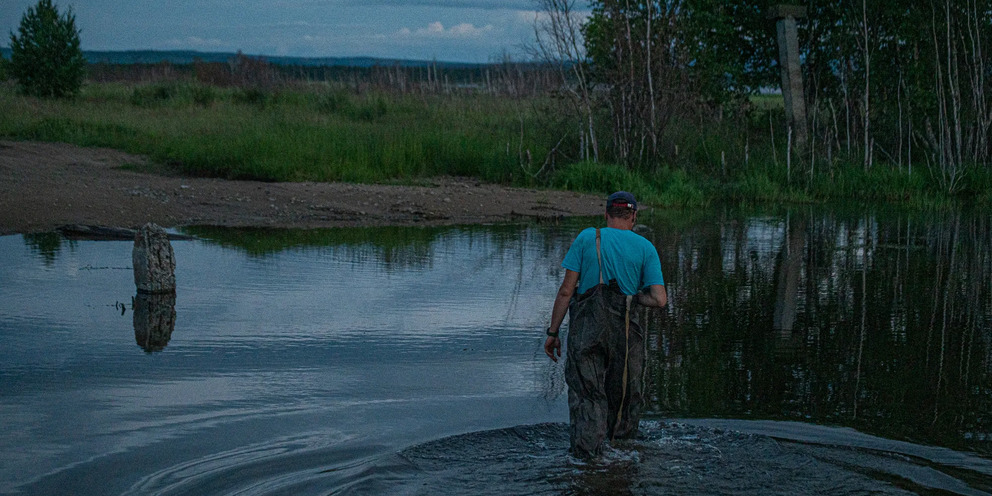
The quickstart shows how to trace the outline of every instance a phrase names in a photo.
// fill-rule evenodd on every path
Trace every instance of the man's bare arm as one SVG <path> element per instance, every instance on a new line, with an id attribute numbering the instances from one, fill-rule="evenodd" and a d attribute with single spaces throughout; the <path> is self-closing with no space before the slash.
<path id="1" fill-rule="evenodd" d="M 566 269 L 566 273 L 562 283 L 559 288 L 554 302 L 550 326 L 552 332 L 557 331 L 562 323 L 566 314 L 570 300 L 574 294 L 578 283 L 579 273 Z"/>
<path id="2" fill-rule="evenodd" d="M 650 285 L 647 293 L 639 293 L 637 296 L 637 301 L 640 305 L 659 308 L 664 307 L 667 303 L 667 293 L 665 285 Z"/>
<path id="3" fill-rule="evenodd" d="M 550 331 L 554 333 L 558 333 L 567 311 L 570 300 L 574 294 L 578 281 L 579 273 L 566 269 L 566 273 L 562 283 L 557 293 L 553 306 Z M 561 340 L 556 336 L 548 336 L 544 348 L 546 353 L 552 360 L 557 362 L 557 357 L 561 356 Z"/>

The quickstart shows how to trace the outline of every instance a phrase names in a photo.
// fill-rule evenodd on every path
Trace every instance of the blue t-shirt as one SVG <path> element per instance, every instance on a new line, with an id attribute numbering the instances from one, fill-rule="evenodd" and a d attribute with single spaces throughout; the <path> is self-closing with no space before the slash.
<path id="1" fill-rule="evenodd" d="M 632 231 L 609 228 L 601 228 L 601 249 L 603 269 L 603 283 L 616 279 L 623 294 L 633 295 L 645 287 L 653 285 L 665 285 L 657 251 L 650 241 Z M 580 233 L 573 242 L 562 263 L 562 267 L 579 273 L 578 294 L 582 294 L 599 283 L 599 273 L 596 248 L 596 228 L 587 228 Z"/>

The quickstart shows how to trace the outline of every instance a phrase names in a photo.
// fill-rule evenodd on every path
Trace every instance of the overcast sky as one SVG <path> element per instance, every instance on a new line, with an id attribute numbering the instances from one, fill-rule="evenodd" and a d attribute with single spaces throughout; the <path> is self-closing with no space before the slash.
<path id="1" fill-rule="evenodd" d="M 502 52 L 519 53 L 521 44 L 532 41 L 535 3 L 530 0 L 123 0 L 55 0 L 61 12 L 72 6 L 81 35 L 83 50 L 190 50 L 224 52 L 242 51 L 248 54 L 317 57 L 346 57 L 357 56 L 467 62 L 486 62 Z M 0 0 L 0 27 L 4 35 L 2 45 L 9 46 L 9 32 L 16 32 L 22 15 L 38 0 Z"/>

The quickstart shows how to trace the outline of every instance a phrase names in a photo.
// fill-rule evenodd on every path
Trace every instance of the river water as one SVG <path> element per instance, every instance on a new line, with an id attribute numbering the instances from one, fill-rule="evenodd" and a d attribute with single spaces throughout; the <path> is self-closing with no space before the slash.
<path id="1" fill-rule="evenodd" d="M 554 292 L 563 274 L 559 264 L 570 241 L 585 225 L 600 221 L 467 227 L 346 229 L 306 231 L 188 228 L 195 241 L 175 241 L 178 291 L 175 300 L 135 298 L 130 242 L 66 240 L 54 234 L 0 237 L 0 451 L 0 494 L 992 494 L 992 223 L 986 213 L 923 213 L 810 208 L 759 212 L 724 210 L 644 215 L 645 235 L 658 246 L 672 303 L 663 312 L 642 310 L 649 330 L 649 404 L 639 439 L 612 447 L 602 459 L 588 464 L 567 457 L 567 409 L 561 364 L 552 364 L 540 350 Z"/>

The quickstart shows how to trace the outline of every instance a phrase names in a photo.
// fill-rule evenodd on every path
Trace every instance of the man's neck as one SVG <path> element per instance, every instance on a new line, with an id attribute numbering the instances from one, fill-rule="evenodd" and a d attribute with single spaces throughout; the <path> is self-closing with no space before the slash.
<path id="1" fill-rule="evenodd" d="M 611 228 L 622 230 L 632 230 L 634 223 L 634 217 L 629 218 L 631 219 L 615 218 L 607 216 L 606 219 L 606 227 Z"/>

